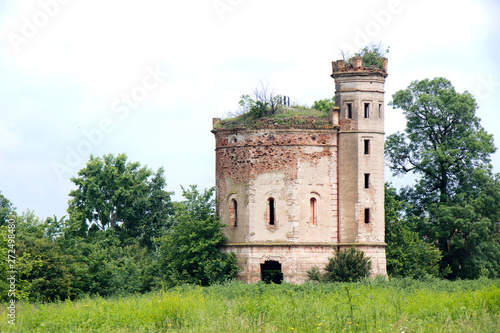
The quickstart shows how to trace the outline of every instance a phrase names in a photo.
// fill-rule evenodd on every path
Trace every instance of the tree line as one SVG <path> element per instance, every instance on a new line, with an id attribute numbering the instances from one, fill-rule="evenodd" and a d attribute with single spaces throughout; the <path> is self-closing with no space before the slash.
<path id="1" fill-rule="evenodd" d="M 483 276 L 494 278 L 500 277 L 500 174 L 493 174 L 490 156 L 496 151 L 492 135 L 486 132 L 476 114 L 477 104 L 473 96 L 468 92 L 458 93 L 448 79 L 441 78 L 412 81 L 408 88 L 394 93 L 391 106 L 403 110 L 407 123 L 404 132 L 398 132 L 387 137 L 385 147 L 386 161 L 393 174 L 405 176 L 411 174 L 416 178 L 415 183 L 398 191 L 388 184 L 386 186 L 385 199 L 387 258 L 387 269 L 393 275 L 420 277 L 429 274 L 452 279 L 471 279 Z"/>
<path id="2" fill-rule="evenodd" d="M 8 223 L 13 221 L 15 225 L 16 298 L 32 301 L 49 301 L 71 299 L 92 295 L 108 296 L 147 292 L 155 289 L 189 283 L 205 286 L 234 278 L 238 272 L 234 255 L 219 252 L 218 247 L 225 241 L 222 225 L 215 216 L 214 188 L 199 190 L 195 185 L 183 189 L 183 201 L 172 202 L 172 193 L 167 191 L 164 171 L 161 167 L 156 172 L 137 162 L 129 162 L 125 154 L 92 157 L 72 180 L 76 188 L 69 193 L 68 216 L 40 219 L 30 211 L 19 213 L 10 201 L 0 193 L 0 298 L 6 302 L 8 293 L 9 256 Z M 412 82 L 408 88 L 395 93 L 390 105 L 404 112 L 408 123 L 405 129 L 386 138 L 386 162 L 395 175 L 412 175 L 416 180 L 412 186 L 396 189 L 388 183 L 385 190 L 386 255 L 388 276 L 422 278 L 432 276 L 453 279 L 472 279 L 482 276 L 500 278 L 500 174 L 493 174 L 490 155 L 496 151 L 492 136 L 485 131 L 476 115 L 477 103 L 469 92 L 459 93 L 446 78 Z M 313 280 L 336 280 L 332 260 L 326 269 L 312 271 Z M 334 100 L 327 99 L 315 102 L 317 108 L 329 108 Z M 362 258 L 355 258 L 365 272 L 366 265 Z M 349 272 L 353 269 L 344 265 L 340 271 Z"/>
<path id="3" fill-rule="evenodd" d="M 15 238 L 16 298 L 32 301 L 50 301 L 80 298 L 89 295 L 110 296 L 144 292 L 185 283 L 199 284 L 204 286 L 233 278 L 237 272 L 234 255 L 219 252 L 218 247 L 225 239 L 222 232 L 222 226 L 215 216 L 214 187 L 200 191 L 196 186 L 182 188 L 184 200 L 176 203 L 171 200 L 172 192 L 165 191 L 166 181 L 162 167 L 155 172 L 135 162 L 128 162 L 125 154 L 113 155 L 109 154 L 102 157 L 91 157 L 84 168 L 78 172 L 78 176 L 71 179 L 77 188 L 69 193 L 68 215 L 61 218 L 53 217 L 42 220 L 29 211 L 19 214 L 11 202 L 0 193 L 0 294 L 3 302 L 7 300 L 9 284 L 6 279 L 9 271 L 8 261 L 7 222 L 15 221 Z"/>

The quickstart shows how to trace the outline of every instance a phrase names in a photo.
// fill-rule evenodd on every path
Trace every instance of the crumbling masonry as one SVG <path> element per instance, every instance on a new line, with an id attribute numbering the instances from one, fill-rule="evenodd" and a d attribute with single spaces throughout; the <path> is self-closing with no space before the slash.
<path id="1" fill-rule="evenodd" d="M 303 283 L 307 278 L 307 271 L 316 266 L 322 268 L 337 251 L 354 246 L 367 254 L 372 260 L 372 275 L 386 275 L 384 227 L 384 83 L 387 76 L 387 58 L 382 69 L 365 68 L 360 57 L 355 57 L 352 64 L 339 60 L 332 63 L 335 86 L 335 107 L 331 109 L 329 119 L 324 121 L 292 122 L 284 126 L 268 121 L 258 126 L 228 127 L 218 118 L 214 119 L 213 131 L 216 141 L 216 165 L 217 213 L 226 226 L 225 231 L 228 240 L 221 250 L 235 253 L 240 271 L 238 278 L 251 284 L 261 280 L 264 269 L 281 270 L 284 280 L 291 283 Z"/>

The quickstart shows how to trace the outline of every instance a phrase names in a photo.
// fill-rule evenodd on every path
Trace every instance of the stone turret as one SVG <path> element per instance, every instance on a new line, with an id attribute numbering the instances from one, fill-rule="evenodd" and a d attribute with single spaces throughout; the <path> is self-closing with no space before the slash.
<path id="1" fill-rule="evenodd" d="M 333 62 L 333 77 L 335 81 L 335 101 L 340 110 L 339 153 L 338 159 L 339 169 L 339 199 L 340 223 L 339 242 L 342 248 L 353 245 L 365 251 L 372 259 L 373 273 L 380 274 L 386 274 L 384 233 L 384 85 L 387 75 L 387 59 L 383 58 L 382 68 L 364 67 L 361 57 L 354 57 L 351 65 L 341 60 Z"/>

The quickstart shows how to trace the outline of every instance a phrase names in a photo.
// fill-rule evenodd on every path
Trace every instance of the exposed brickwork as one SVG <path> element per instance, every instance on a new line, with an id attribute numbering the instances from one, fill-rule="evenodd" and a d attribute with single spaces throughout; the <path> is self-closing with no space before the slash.
<path id="1" fill-rule="evenodd" d="M 218 179 L 223 179 L 227 176 L 231 176 L 237 183 L 248 183 L 250 179 L 263 172 L 284 170 L 289 179 L 297 179 L 296 167 L 298 161 L 308 161 L 314 165 L 321 157 L 331 155 L 331 146 L 336 145 L 335 130 L 322 133 L 318 133 L 313 130 L 288 130 L 276 131 L 271 129 L 267 130 L 235 132 L 231 131 L 227 132 L 223 131 L 216 132 L 216 155 Z M 312 154 L 307 151 L 309 147 L 320 147 L 322 151 L 316 151 Z"/>
<path id="2" fill-rule="evenodd" d="M 354 120 L 350 119 L 343 119 L 341 120 L 340 121 L 340 125 L 342 130 L 347 131 L 354 130 L 356 125 Z"/>

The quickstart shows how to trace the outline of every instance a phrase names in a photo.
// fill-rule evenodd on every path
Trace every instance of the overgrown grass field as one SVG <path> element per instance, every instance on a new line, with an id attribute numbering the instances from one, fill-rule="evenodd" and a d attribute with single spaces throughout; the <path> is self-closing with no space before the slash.
<path id="1" fill-rule="evenodd" d="M 349 332 L 500 332 L 500 280 L 481 279 L 473 281 L 446 281 L 436 280 L 421 282 L 408 279 L 395 279 L 390 281 L 379 280 L 349 283 L 290 285 L 266 285 L 261 283 L 254 285 L 246 285 L 234 282 L 205 288 L 190 286 L 185 286 L 148 294 L 106 299 L 100 297 L 46 304 L 34 304 L 18 303 L 15 328 L 8 323 L 6 304 L 1 309 L 0 331 L 35 332 Z"/>

